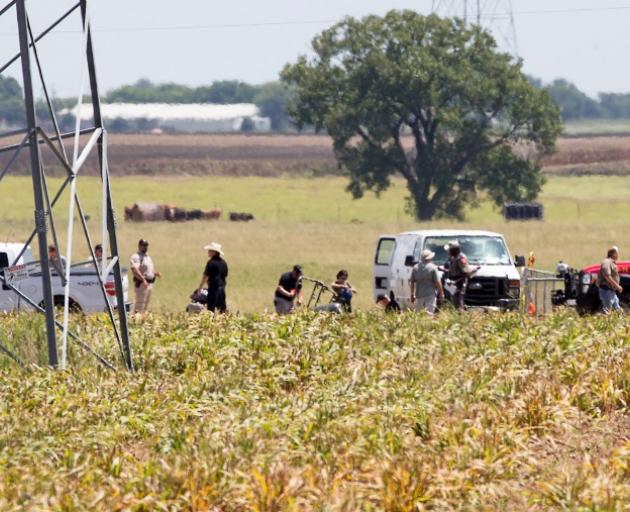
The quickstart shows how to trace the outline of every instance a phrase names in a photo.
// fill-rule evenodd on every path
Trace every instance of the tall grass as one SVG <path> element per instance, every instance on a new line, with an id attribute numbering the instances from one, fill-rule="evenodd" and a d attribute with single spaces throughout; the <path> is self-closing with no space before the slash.
<path id="1" fill-rule="evenodd" d="M 443 315 L 434 320 L 412 314 L 388 316 L 361 313 L 342 317 L 297 315 L 280 319 L 258 315 L 227 317 L 165 315 L 132 326 L 137 373 L 107 372 L 75 351 L 71 372 L 35 370 L 27 374 L 10 364 L 0 371 L 0 510 L 333 510 L 623 510 L 630 498 L 629 474 L 630 448 L 627 442 L 627 405 L 630 398 L 629 321 L 622 317 L 579 318 L 567 312 L 538 322 L 510 314 L 469 316 Z M 80 322 L 96 347 L 106 354 L 113 346 L 96 316 Z M 38 329 L 27 316 L 11 317 L 12 329 L 21 329 L 26 339 Z"/>

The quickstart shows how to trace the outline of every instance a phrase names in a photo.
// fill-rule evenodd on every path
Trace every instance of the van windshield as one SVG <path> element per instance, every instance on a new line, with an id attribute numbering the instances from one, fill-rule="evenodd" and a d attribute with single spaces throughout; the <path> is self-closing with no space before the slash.
<path id="1" fill-rule="evenodd" d="M 436 253 L 434 260 L 437 264 L 444 264 L 448 259 L 447 250 L 443 247 L 450 241 L 457 240 L 461 247 L 462 251 L 466 256 L 471 264 L 484 265 L 511 265 L 511 260 L 508 251 L 502 238 L 493 236 L 460 236 L 456 237 L 428 237 L 425 239 L 423 249 L 428 249 Z M 416 247 L 417 254 L 414 254 L 414 259 L 419 261 L 420 255 L 420 248 Z"/>

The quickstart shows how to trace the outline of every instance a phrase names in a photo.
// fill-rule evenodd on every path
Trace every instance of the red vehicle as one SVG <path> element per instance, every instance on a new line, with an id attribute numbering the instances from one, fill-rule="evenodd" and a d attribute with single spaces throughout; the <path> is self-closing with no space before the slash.
<path id="1" fill-rule="evenodd" d="M 552 300 L 554 304 L 559 305 L 563 304 L 568 305 L 575 304 L 579 313 L 584 314 L 595 313 L 601 309 L 601 303 L 596 283 L 601 264 L 595 264 L 587 266 L 580 271 L 569 269 L 566 264 L 558 263 L 558 277 L 565 279 L 565 289 L 555 292 Z M 618 261 L 617 266 L 623 291 L 619 296 L 620 304 L 624 311 L 630 312 L 630 261 Z"/>

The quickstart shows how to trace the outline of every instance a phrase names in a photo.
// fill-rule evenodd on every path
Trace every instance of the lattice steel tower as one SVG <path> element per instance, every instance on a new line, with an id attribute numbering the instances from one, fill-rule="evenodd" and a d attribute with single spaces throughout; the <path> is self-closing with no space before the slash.
<path id="1" fill-rule="evenodd" d="M 19 310 L 25 309 L 42 313 L 46 319 L 45 326 L 50 367 L 66 367 L 69 341 L 107 367 L 113 369 L 115 365 L 95 352 L 87 340 L 83 340 L 70 328 L 69 319 L 73 290 L 80 285 L 74 277 L 91 271 L 98 285 L 100 295 L 125 367 L 131 370 L 133 366 L 125 306 L 123 272 L 119 256 L 107 154 L 107 133 L 101 114 L 89 10 L 90 0 L 76 0 L 71 8 L 58 14 L 44 30 L 36 34 L 31 19 L 30 0 L 4 0 L 0 5 L 0 20 L 10 18 L 17 22 L 16 53 L 5 62 L 0 62 L 0 77 L 13 65 L 22 79 L 25 125 L 0 132 L 0 181 L 17 166 L 22 156 L 33 182 L 23 185 L 31 190 L 34 200 L 34 220 L 19 255 L 12 261 L 6 261 L 0 269 L 0 285 L 3 292 L 11 293 Z M 76 118 L 74 131 L 61 131 L 46 80 L 46 70 L 59 64 L 60 60 L 69 58 L 67 54 L 53 54 L 47 68 L 42 50 L 59 25 L 64 22 L 73 24 L 81 33 L 79 50 Z M 92 153 L 96 153 L 100 178 L 100 225 L 95 234 L 91 233 L 77 187 L 83 165 Z M 52 265 L 47 252 L 48 243 L 54 244 L 63 258 L 64 263 L 53 277 L 62 282 L 63 291 L 53 297 Z M 27 274 L 40 281 L 43 298 L 35 297 L 36 287 L 31 291 L 10 277 L 18 267 L 26 267 Z M 74 226 L 76 218 L 83 244 L 89 255 L 87 262 L 73 259 Z M 20 265 L 21 258 L 33 240 L 37 242 L 40 260 L 30 265 Z M 92 112 L 92 120 L 81 123 L 81 108 L 86 95 Z M 61 169 L 65 179 L 58 185 L 50 181 L 51 165 Z M 0 214 L 10 215 L 3 196 L 8 192 L 0 185 Z M 67 218 L 65 249 L 60 245 L 61 223 Z M 5 346 L 0 345 L 0 351 L 22 364 L 18 357 Z M 96 240 L 103 245 L 103 257 L 97 258 L 94 249 Z M 40 87 L 42 108 L 37 108 L 35 92 Z M 65 191 L 69 196 L 66 211 L 60 200 Z M 57 334 L 61 342 L 61 357 L 58 361 Z M 71 153 L 64 142 L 71 141 Z M 56 215 L 68 211 L 66 218 Z M 49 159 L 43 158 L 45 151 Z"/>
<path id="2" fill-rule="evenodd" d="M 459 17 L 468 23 L 475 23 L 483 26 L 491 31 L 499 44 L 503 46 L 506 50 L 516 56 L 518 55 L 518 47 L 513 8 L 511 0 L 432 0 L 432 12 L 447 17 Z"/>

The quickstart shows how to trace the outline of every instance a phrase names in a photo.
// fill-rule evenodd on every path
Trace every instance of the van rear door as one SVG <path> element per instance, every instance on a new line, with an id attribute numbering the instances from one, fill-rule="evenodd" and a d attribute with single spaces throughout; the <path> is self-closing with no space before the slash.
<path id="1" fill-rule="evenodd" d="M 392 278 L 391 264 L 396 244 L 396 236 L 384 235 L 379 238 L 376 248 L 374 263 L 374 299 L 381 294 L 387 294 L 391 288 L 390 281 Z"/>
<path id="2" fill-rule="evenodd" d="M 390 285 L 394 292 L 401 307 L 411 307 L 409 282 L 411 277 L 412 268 L 405 265 L 406 257 L 414 255 L 414 248 L 420 238 L 416 233 L 406 233 L 397 236 L 395 251 L 391 261 L 391 273 L 392 277 Z"/>

